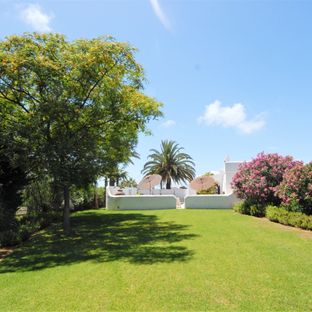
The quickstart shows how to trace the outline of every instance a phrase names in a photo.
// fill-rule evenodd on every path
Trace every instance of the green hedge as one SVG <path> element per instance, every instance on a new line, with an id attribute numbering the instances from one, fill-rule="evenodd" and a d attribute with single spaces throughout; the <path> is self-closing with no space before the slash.
<path id="1" fill-rule="evenodd" d="M 309 230 L 312 230 L 312 215 L 309 216 L 305 214 L 298 212 L 290 212 L 285 209 L 281 207 L 271 206 L 271 205 L 266 207 L 266 217 L 270 220 L 274 222 L 277 222 L 282 224 L 296 227 Z"/>
<path id="2" fill-rule="evenodd" d="M 235 204 L 233 208 L 234 210 L 235 211 L 242 214 L 250 215 L 258 217 L 262 217 L 265 216 L 265 207 L 262 205 L 249 203 L 246 199 L 245 201 Z"/>

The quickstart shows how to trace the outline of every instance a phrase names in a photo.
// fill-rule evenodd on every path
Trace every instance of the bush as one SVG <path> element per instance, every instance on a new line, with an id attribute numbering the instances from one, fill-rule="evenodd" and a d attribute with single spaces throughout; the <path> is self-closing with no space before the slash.
<path id="1" fill-rule="evenodd" d="M 298 162 L 294 161 L 292 157 L 288 156 L 284 157 L 277 154 L 269 154 L 259 153 L 256 158 L 249 162 L 244 163 L 240 166 L 238 172 L 233 176 L 232 186 L 236 194 L 240 199 L 244 199 L 251 205 L 257 205 L 257 209 L 271 203 L 279 205 L 280 204 L 280 200 L 275 193 L 275 188 L 281 183 L 285 171 L 295 166 Z"/>
<path id="2" fill-rule="evenodd" d="M 8 231 L 4 231 L 0 232 L 0 246 L 8 246 L 6 247 L 17 245 L 20 241 L 19 233 L 17 231 L 13 230 L 6 230 Z"/>
<path id="3" fill-rule="evenodd" d="M 16 220 L 16 226 L 9 230 L 0 232 L 0 246 L 13 246 L 18 244 L 29 239 L 32 234 L 46 227 L 52 223 L 57 222 L 61 220 L 61 212 L 57 211 L 50 211 L 45 213 L 32 213 L 22 217 L 18 220 Z"/>
<path id="4" fill-rule="evenodd" d="M 302 163 L 298 163 L 297 165 L 290 169 L 285 172 L 283 180 L 280 185 L 276 189 L 276 195 L 279 196 L 286 210 L 296 212 L 301 212 L 310 215 L 312 214 L 312 163 L 304 165 Z"/>
<path id="5" fill-rule="evenodd" d="M 76 187 L 72 189 L 71 196 L 71 200 L 74 206 L 75 211 L 76 210 L 83 210 L 90 209 L 94 208 L 94 188 L 91 184 L 87 187 L 83 188 L 78 188 Z"/>
<path id="6" fill-rule="evenodd" d="M 305 214 L 298 212 L 293 212 L 289 211 L 282 207 L 278 207 L 274 206 L 270 205 L 272 206 L 267 206 L 266 211 L 266 217 L 271 221 L 300 228 L 310 230 L 312 230 L 312 216 L 309 216 Z"/>
<path id="7" fill-rule="evenodd" d="M 197 192 L 198 195 L 209 195 L 218 194 L 218 184 L 216 184 L 207 189 L 203 190 Z"/>
<path id="8" fill-rule="evenodd" d="M 250 206 L 250 215 L 258 217 L 263 217 L 265 216 L 265 212 L 266 210 L 264 205 L 258 204 L 254 204 Z"/>
<path id="9" fill-rule="evenodd" d="M 233 207 L 233 209 L 234 211 L 239 213 L 244 214 L 250 215 L 250 206 L 246 204 L 246 201 L 241 201 L 243 202 L 236 203 Z"/>
<path id="10" fill-rule="evenodd" d="M 265 206 L 262 205 L 252 204 L 251 203 L 247 201 L 243 201 L 234 205 L 233 209 L 237 212 L 243 214 L 250 215 L 258 217 L 262 217 L 265 216 Z"/>

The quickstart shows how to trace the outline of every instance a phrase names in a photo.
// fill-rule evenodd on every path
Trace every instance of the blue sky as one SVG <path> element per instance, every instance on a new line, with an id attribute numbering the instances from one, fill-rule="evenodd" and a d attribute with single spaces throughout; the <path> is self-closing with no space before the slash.
<path id="1" fill-rule="evenodd" d="M 247 160 L 262 151 L 288 154 L 307 162 L 312 160 L 312 148 L 310 136 L 312 132 L 312 39 L 312 1 L 246 1 L 136 0 L 94 1 L 90 0 L 38 1 L 32 2 L 0 0 L 0 38 L 13 34 L 20 34 L 26 31 L 51 31 L 63 33 L 70 39 L 85 37 L 89 38 L 109 34 L 121 41 L 127 41 L 139 49 L 137 60 L 144 66 L 148 80 L 144 92 L 164 103 L 164 118 L 150 123 L 153 135 L 148 137 L 140 136 L 137 150 L 141 156 L 141 160 L 135 160 L 135 164 L 127 169 L 130 175 L 138 180 L 150 149 L 159 147 L 162 139 L 176 140 L 194 159 L 198 176 L 208 171 L 221 169 L 226 156 L 233 160 Z"/>

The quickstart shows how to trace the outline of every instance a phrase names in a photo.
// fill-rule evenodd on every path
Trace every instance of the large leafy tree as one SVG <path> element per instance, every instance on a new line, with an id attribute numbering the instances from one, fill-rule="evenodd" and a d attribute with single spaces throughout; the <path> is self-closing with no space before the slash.
<path id="1" fill-rule="evenodd" d="M 146 131 L 146 122 L 160 115 L 160 104 L 140 92 L 144 79 L 142 67 L 135 61 L 134 55 L 135 49 L 128 44 L 117 42 L 112 38 L 106 37 L 88 40 L 82 39 L 70 42 L 61 34 L 43 34 L 33 33 L 20 36 L 11 36 L 0 42 L 0 113 L 4 120 L 3 124 L 8 158 L 15 145 L 21 150 L 22 160 L 34 172 L 43 171 L 51 176 L 57 184 L 62 187 L 64 194 L 64 228 L 67 233 L 70 229 L 69 212 L 70 186 L 83 186 L 93 182 L 99 173 L 108 171 L 112 164 L 127 162 L 131 156 L 136 145 L 139 131 Z"/>
<path id="2" fill-rule="evenodd" d="M 187 153 L 183 152 L 184 148 L 179 146 L 175 141 L 170 141 L 166 140 L 161 142 L 161 150 L 159 151 L 155 149 L 150 150 L 153 153 L 148 156 L 149 160 L 144 166 L 142 171 L 145 175 L 152 174 L 158 174 L 162 176 L 162 182 L 166 184 L 166 189 L 170 189 L 172 180 L 176 183 L 190 181 L 195 177 L 195 171 L 194 167 L 195 165 L 191 157 Z"/>

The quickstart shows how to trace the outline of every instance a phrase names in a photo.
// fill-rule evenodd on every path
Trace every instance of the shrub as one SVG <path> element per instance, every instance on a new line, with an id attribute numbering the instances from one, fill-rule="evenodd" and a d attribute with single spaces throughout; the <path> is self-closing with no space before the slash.
<path id="1" fill-rule="evenodd" d="M 278 222 L 279 211 L 279 207 L 272 205 L 268 205 L 266 208 L 266 217 L 272 221 L 274 222 Z"/>
<path id="2" fill-rule="evenodd" d="M 281 183 L 285 171 L 295 166 L 298 162 L 293 160 L 293 158 L 289 156 L 284 157 L 277 154 L 268 154 L 260 153 L 254 159 L 249 162 L 244 163 L 240 166 L 238 172 L 233 176 L 232 186 L 236 194 L 240 199 L 244 199 L 251 205 L 257 205 L 258 207 L 262 207 L 268 204 L 280 204 L 280 198 L 275 193 L 275 188 Z"/>
<path id="3" fill-rule="evenodd" d="M 203 190 L 197 192 L 198 195 L 209 195 L 218 194 L 218 184 L 216 184 L 207 189 Z"/>
<path id="4" fill-rule="evenodd" d="M 237 203 L 233 206 L 233 210 L 236 212 L 243 214 L 251 215 L 250 214 L 250 207 L 247 203 L 246 205 L 246 201 L 242 201 L 242 202 Z"/>
<path id="5" fill-rule="evenodd" d="M 264 217 L 265 215 L 265 206 L 260 204 L 252 204 L 254 205 L 250 205 L 250 215 L 258 217 Z"/>
<path id="6" fill-rule="evenodd" d="M 301 212 L 309 215 L 312 214 L 312 163 L 304 165 L 302 163 L 298 163 L 297 165 L 290 169 L 285 172 L 283 180 L 280 185 L 276 189 L 276 195 L 281 199 L 284 206 L 286 210 L 296 212 Z"/>
<path id="7" fill-rule="evenodd" d="M 0 246 L 13 246 L 19 243 L 20 241 L 19 233 L 16 231 L 12 229 L 10 230 L 0 232 Z"/>
<path id="8" fill-rule="evenodd" d="M 298 212 L 293 212 L 289 211 L 282 207 L 271 206 L 267 206 L 266 211 L 266 217 L 271 221 L 300 228 L 310 230 L 312 230 L 312 216 L 309 216 L 305 214 Z"/>
<path id="9" fill-rule="evenodd" d="M 265 206 L 262 205 L 252 204 L 247 201 L 243 201 L 234 205 L 233 209 L 237 212 L 243 214 L 250 215 L 258 217 L 262 217 L 265 216 Z"/>
<path id="10" fill-rule="evenodd" d="M 15 227 L 9 230 L 0 232 L 0 246 L 13 246 L 18 244 L 24 241 L 29 239 L 32 234 L 46 227 L 52 223 L 56 222 L 61 220 L 61 211 L 50 211 L 43 213 L 44 212 L 38 213 L 33 212 L 16 220 Z"/>

